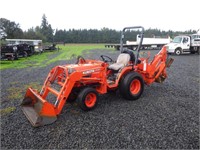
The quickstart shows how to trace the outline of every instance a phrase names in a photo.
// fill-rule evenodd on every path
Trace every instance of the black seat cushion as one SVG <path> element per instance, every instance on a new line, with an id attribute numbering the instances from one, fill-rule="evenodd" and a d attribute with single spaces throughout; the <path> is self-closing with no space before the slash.
<path id="1" fill-rule="evenodd" d="M 126 48 L 122 50 L 124 51 L 121 53 L 126 53 L 130 55 L 130 62 L 131 60 L 134 64 L 135 60 L 135 56 L 132 50 L 130 50 Z"/>

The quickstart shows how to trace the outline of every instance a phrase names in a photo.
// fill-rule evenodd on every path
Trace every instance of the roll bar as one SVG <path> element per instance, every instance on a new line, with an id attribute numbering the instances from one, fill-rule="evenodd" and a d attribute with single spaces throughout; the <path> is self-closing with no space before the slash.
<path id="1" fill-rule="evenodd" d="M 126 30 L 135 29 L 142 29 L 140 35 L 141 39 L 140 37 L 140 41 L 139 44 L 136 50 L 136 54 L 135 65 L 137 65 L 139 54 L 140 49 L 143 41 L 144 31 L 144 27 L 140 26 L 134 26 L 130 27 L 126 27 L 122 30 L 121 34 L 120 45 L 120 51 L 122 54 L 123 50 L 123 46 L 124 34 Z"/>

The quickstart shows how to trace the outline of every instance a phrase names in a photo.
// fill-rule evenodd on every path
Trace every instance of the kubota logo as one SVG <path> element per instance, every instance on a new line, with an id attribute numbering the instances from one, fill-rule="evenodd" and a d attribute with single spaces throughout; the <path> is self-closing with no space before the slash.
<path id="1" fill-rule="evenodd" d="M 88 71 L 84 71 L 83 74 L 89 74 L 94 72 L 94 70 L 86 70 Z"/>

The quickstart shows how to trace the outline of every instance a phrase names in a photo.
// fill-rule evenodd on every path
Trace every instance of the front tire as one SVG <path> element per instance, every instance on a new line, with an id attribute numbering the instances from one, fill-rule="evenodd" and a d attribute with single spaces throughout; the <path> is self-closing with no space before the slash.
<path id="1" fill-rule="evenodd" d="M 135 100 L 139 99 L 143 92 L 144 88 L 144 82 L 142 77 L 139 73 L 135 72 L 130 72 L 132 73 L 129 73 L 121 80 L 119 88 L 121 94 L 125 99 L 130 100 Z"/>
<path id="2" fill-rule="evenodd" d="M 80 91 L 81 90 L 77 88 L 73 88 L 67 99 L 67 102 L 71 103 L 75 101 L 77 99 L 78 95 L 78 94 Z"/>
<path id="3" fill-rule="evenodd" d="M 182 54 L 181 49 L 176 49 L 175 51 L 175 55 L 181 55 Z"/>
<path id="4" fill-rule="evenodd" d="M 98 100 L 98 95 L 95 89 L 93 88 L 87 87 L 83 89 L 79 94 L 77 98 L 77 102 L 81 109 L 87 111 L 91 110 L 96 107 Z"/>

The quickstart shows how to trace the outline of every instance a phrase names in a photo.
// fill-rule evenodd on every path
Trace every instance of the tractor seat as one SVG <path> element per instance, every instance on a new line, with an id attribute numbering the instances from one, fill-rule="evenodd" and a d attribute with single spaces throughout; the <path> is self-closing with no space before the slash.
<path id="1" fill-rule="evenodd" d="M 125 66 L 127 65 L 130 60 L 130 55 L 126 53 L 121 53 L 118 57 L 116 63 L 110 65 L 108 68 L 109 69 L 116 71 L 120 70 L 121 69 Z"/>

